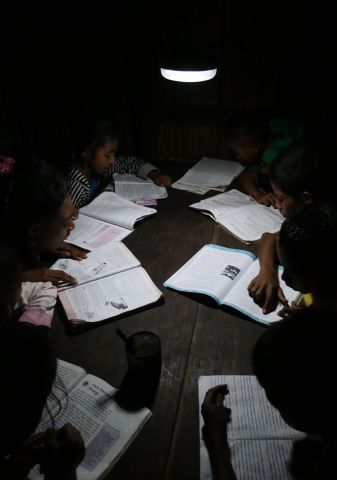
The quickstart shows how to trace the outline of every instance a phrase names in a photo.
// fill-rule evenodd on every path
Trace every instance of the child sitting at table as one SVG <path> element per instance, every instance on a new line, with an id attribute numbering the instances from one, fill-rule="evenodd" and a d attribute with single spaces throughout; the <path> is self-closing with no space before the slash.
<path id="1" fill-rule="evenodd" d="M 40 421 L 42 412 L 52 388 L 56 373 L 56 359 L 48 340 L 41 329 L 32 327 L 24 323 L 11 324 L 0 327 L 0 374 L 3 390 L 0 396 L 0 477 L 4 479 L 26 480 L 33 467 L 38 466 L 43 473 L 46 480 L 76 480 L 76 469 L 84 457 L 85 451 L 84 443 L 80 432 L 69 423 L 58 429 L 52 428 L 38 433 L 34 433 Z"/>
<path id="2" fill-rule="evenodd" d="M 335 203 L 336 197 L 332 183 L 332 178 L 327 167 L 327 156 L 323 152 L 303 144 L 298 144 L 285 149 L 272 164 L 269 174 L 276 201 L 276 206 L 286 219 L 314 200 L 320 200 Z M 264 233 L 258 245 L 258 254 L 260 265 L 260 272 L 252 281 L 248 287 L 249 293 L 262 308 L 263 313 L 267 314 L 276 309 L 279 300 L 285 304 L 286 300 L 279 284 L 277 267 L 278 261 L 276 247 L 278 234 Z M 324 156 L 324 169 L 322 160 Z"/>
<path id="3" fill-rule="evenodd" d="M 111 123 L 102 121 L 93 125 L 88 131 L 83 133 L 82 138 L 78 140 L 75 155 L 75 164 L 66 177 L 66 184 L 75 208 L 79 209 L 88 203 L 104 189 L 108 184 L 112 182 L 114 173 L 128 173 L 136 175 L 144 179 L 150 178 L 155 183 L 160 186 L 167 187 L 171 185 L 171 178 L 161 173 L 159 169 L 153 165 L 133 156 L 129 157 L 120 155 L 116 155 L 119 145 L 119 138 L 116 129 Z"/>
<path id="4" fill-rule="evenodd" d="M 6 220 L 4 240 L 16 250 L 19 259 L 23 264 L 24 271 L 22 277 L 22 281 L 41 282 L 51 281 L 55 286 L 60 281 L 65 281 L 72 284 L 76 284 L 76 280 L 62 271 L 49 269 L 42 264 L 42 256 L 54 254 L 61 256 L 70 256 L 79 260 L 87 256 L 78 250 L 69 246 L 63 242 L 74 227 L 73 219 L 74 211 L 71 199 L 66 189 L 64 180 L 55 169 L 42 162 L 38 162 L 35 166 L 17 173 L 8 197 L 6 212 Z"/>
<path id="5" fill-rule="evenodd" d="M 254 348 L 252 360 L 255 373 L 270 402 L 279 412 L 288 425 L 312 436 L 294 443 L 289 469 L 294 479 L 302 480 L 319 480 L 336 478 L 335 458 L 337 451 L 336 433 L 337 429 L 337 412 L 335 402 L 335 380 L 337 373 L 337 358 L 335 354 L 335 345 L 337 333 L 337 315 L 314 309 L 308 308 L 269 326 L 258 340 Z M 232 465 L 230 448 L 227 438 L 227 426 L 230 419 L 230 412 L 224 405 L 225 396 L 230 393 L 226 385 L 219 385 L 207 391 L 201 411 L 205 422 L 204 436 L 210 457 L 214 480 L 238 480 Z"/>
<path id="6" fill-rule="evenodd" d="M 336 275 L 337 267 L 337 257 L 335 253 L 335 249 L 337 234 L 337 210 L 335 205 L 320 203 L 313 203 L 286 220 L 281 227 L 278 240 L 278 256 L 281 264 L 284 268 L 282 278 L 287 285 L 303 294 L 310 295 L 309 300 L 313 307 L 323 308 L 329 311 L 337 313 L 337 279 Z M 292 307 L 286 305 L 281 313 L 287 315 Z"/>
<path id="7" fill-rule="evenodd" d="M 278 155 L 286 148 L 303 137 L 303 130 L 300 124 L 294 120 L 283 118 L 276 118 L 269 121 L 261 115 L 251 113 L 234 115 L 227 124 L 225 134 L 228 146 L 234 158 L 247 168 L 239 175 L 238 180 L 243 191 L 255 199 L 258 203 L 275 206 L 275 200 L 269 180 L 268 174 L 270 167 Z"/>

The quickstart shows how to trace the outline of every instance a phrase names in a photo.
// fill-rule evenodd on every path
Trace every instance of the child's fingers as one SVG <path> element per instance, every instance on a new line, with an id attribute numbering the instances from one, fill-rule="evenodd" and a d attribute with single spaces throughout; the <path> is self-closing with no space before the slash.
<path id="1" fill-rule="evenodd" d="M 206 393 L 204 402 L 207 404 L 208 403 L 216 403 L 218 402 L 217 397 L 221 396 L 221 402 L 223 402 L 224 396 L 229 392 L 228 387 L 227 385 L 223 384 L 224 385 L 219 385 L 208 390 Z"/>

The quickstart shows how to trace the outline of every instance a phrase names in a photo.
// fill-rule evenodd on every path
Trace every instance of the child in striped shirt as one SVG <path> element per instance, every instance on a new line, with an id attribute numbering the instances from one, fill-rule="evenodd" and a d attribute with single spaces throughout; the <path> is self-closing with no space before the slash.
<path id="1" fill-rule="evenodd" d="M 159 169 L 153 165 L 133 156 L 129 157 L 116 154 L 119 144 L 118 135 L 113 125 L 108 122 L 98 122 L 84 135 L 84 139 L 79 141 L 77 146 L 76 163 L 66 177 L 66 185 L 75 208 L 79 209 L 88 203 L 104 189 L 108 184 L 112 182 L 114 173 L 130 173 L 144 179 L 150 178 L 155 183 L 160 186 L 168 187 L 171 183 L 171 178 L 161 173 Z"/>

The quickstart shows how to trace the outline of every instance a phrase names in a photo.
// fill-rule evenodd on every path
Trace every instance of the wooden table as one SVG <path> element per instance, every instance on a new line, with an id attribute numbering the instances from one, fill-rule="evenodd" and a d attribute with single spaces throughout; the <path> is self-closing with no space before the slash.
<path id="1" fill-rule="evenodd" d="M 117 388 L 121 383 L 127 369 L 124 345 L 115 332 L 118 327 L 128 335 L 139 330 L 150 330 L 159 335 L 162 342 L 162 372 L 160 382 L 151 408 L 153 416 L 143 429 L 106 478 L 116 480 L 199 479 L 199 417 L 197 383 L 199 375 L 218 374 L 251 374 L 250 355 L 253 346 L 265 327 L 247 319 L 240 318 L 216 308 L 209 307 L 183 295 L 163 288 L 162 284 L 166 280 L 205 244 L 212 242 L 231 247 L 253 250 L 235 239 L 208 217 L 190 209 L 189 205 L 204 198 L 188 192 L 170 189 L 168 198 L 159 202 L 156 215 L 136 224 L 135 230 L 124 242 L 140 261 L 158 287 L 163 291 L 165 298 L 164 304 L 100 326 L 92 330 L 68 337 L 60 318 L 53 320 L 52 338 L 58 358 L 80 365 L 88 372 L 98 376 Z M 177 179 L 187 166 L 179 165 Z"/>

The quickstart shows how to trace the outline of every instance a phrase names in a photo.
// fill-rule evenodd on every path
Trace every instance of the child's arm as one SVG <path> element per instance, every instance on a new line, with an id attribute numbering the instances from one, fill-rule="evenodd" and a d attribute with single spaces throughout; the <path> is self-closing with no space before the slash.
<path id="1" fill-rule="evenodd" d="M 214 480 L 238 480 L 231 463 L 230 452 L 227 439 L 227 425 L 229 420 L 230 410 L 223 405 L 224 397 L 228 392 L 227 385 L 219 385 L 207 391 L 201 410 L 205 424 L 203 432 L 205 442 L 209 455 Z"/>
<path id="2" fill-rule="evenodd" d="M 83 250 L 65 242 L 62 242 L 61 246 L 56 250 L 52 253 L 55 253 L 58 257 L 59 258 L 71 258 L 79 261 L 83 259 L 87 258 L 87 253 L 83 251 Z"/>
<path id="3" fill-rule="evenodd" d="M 259 203 L 268 206 L 272 205 L 274 208 L 276 205 L 276 199 L 272 193 L 266 193 L 262 192 L 259 188 L 256 171 L 255 173 L 250 171 L 244 170 L 238 177 L 242 190 L 246 193 L 252 197 Z"/>
<path id="4" fill-rule="evenodd" d="M 31 270 L 27 270 L 23 272 L 21 278 L 22 282 L 46 282 L 50 281 L 52 284 L 57 286 L 60 282 L 64 283 L 68 283 L 72 285 L 77 285 L 77 280 L 73 277 L 67 274 L 61 270 L 53 270 L 46 267 L 42 267 Z"/>
<path id="5" fill-rule="evenodd" d="M 111 170 L 108 174 L 119 173 L 128 173 L 133 174 L 139 177 L 144 179 L 151 178 L 157 185 L 167 187 L 171 185 L 172 181 L 170 177 L 161 173 L 159 169 L 155 166 L 140 159 L 136 157 L 131 156 L 129 157 L 120 155 L 116 157 L 116 161 Z"/>
<path id="6" fill-rule="evenodd" d="M 168 176 L 161 173 L 159 169 L 154 169 L 156 170 L 152 170 L 148 175 L 149 179 L 150 177 L 156 185 L 164 187 L 168 187 L 171 185 L 172 181 L 171 177 Z"/>
<path id="7" fill-rule="evenodd" d="M 282 290 L 279 285 L 277 263 L 277 234 L 265 233 L 262 236 L 258 246 L 258 254 L 260 266 L 259 274 L 252 280 L 248 287 L 248 292 L 262 308 L 264 314 L 267 314 L 275 310 L 279 300 L 282 304 L 287 305 L 287 301 Z"/>

